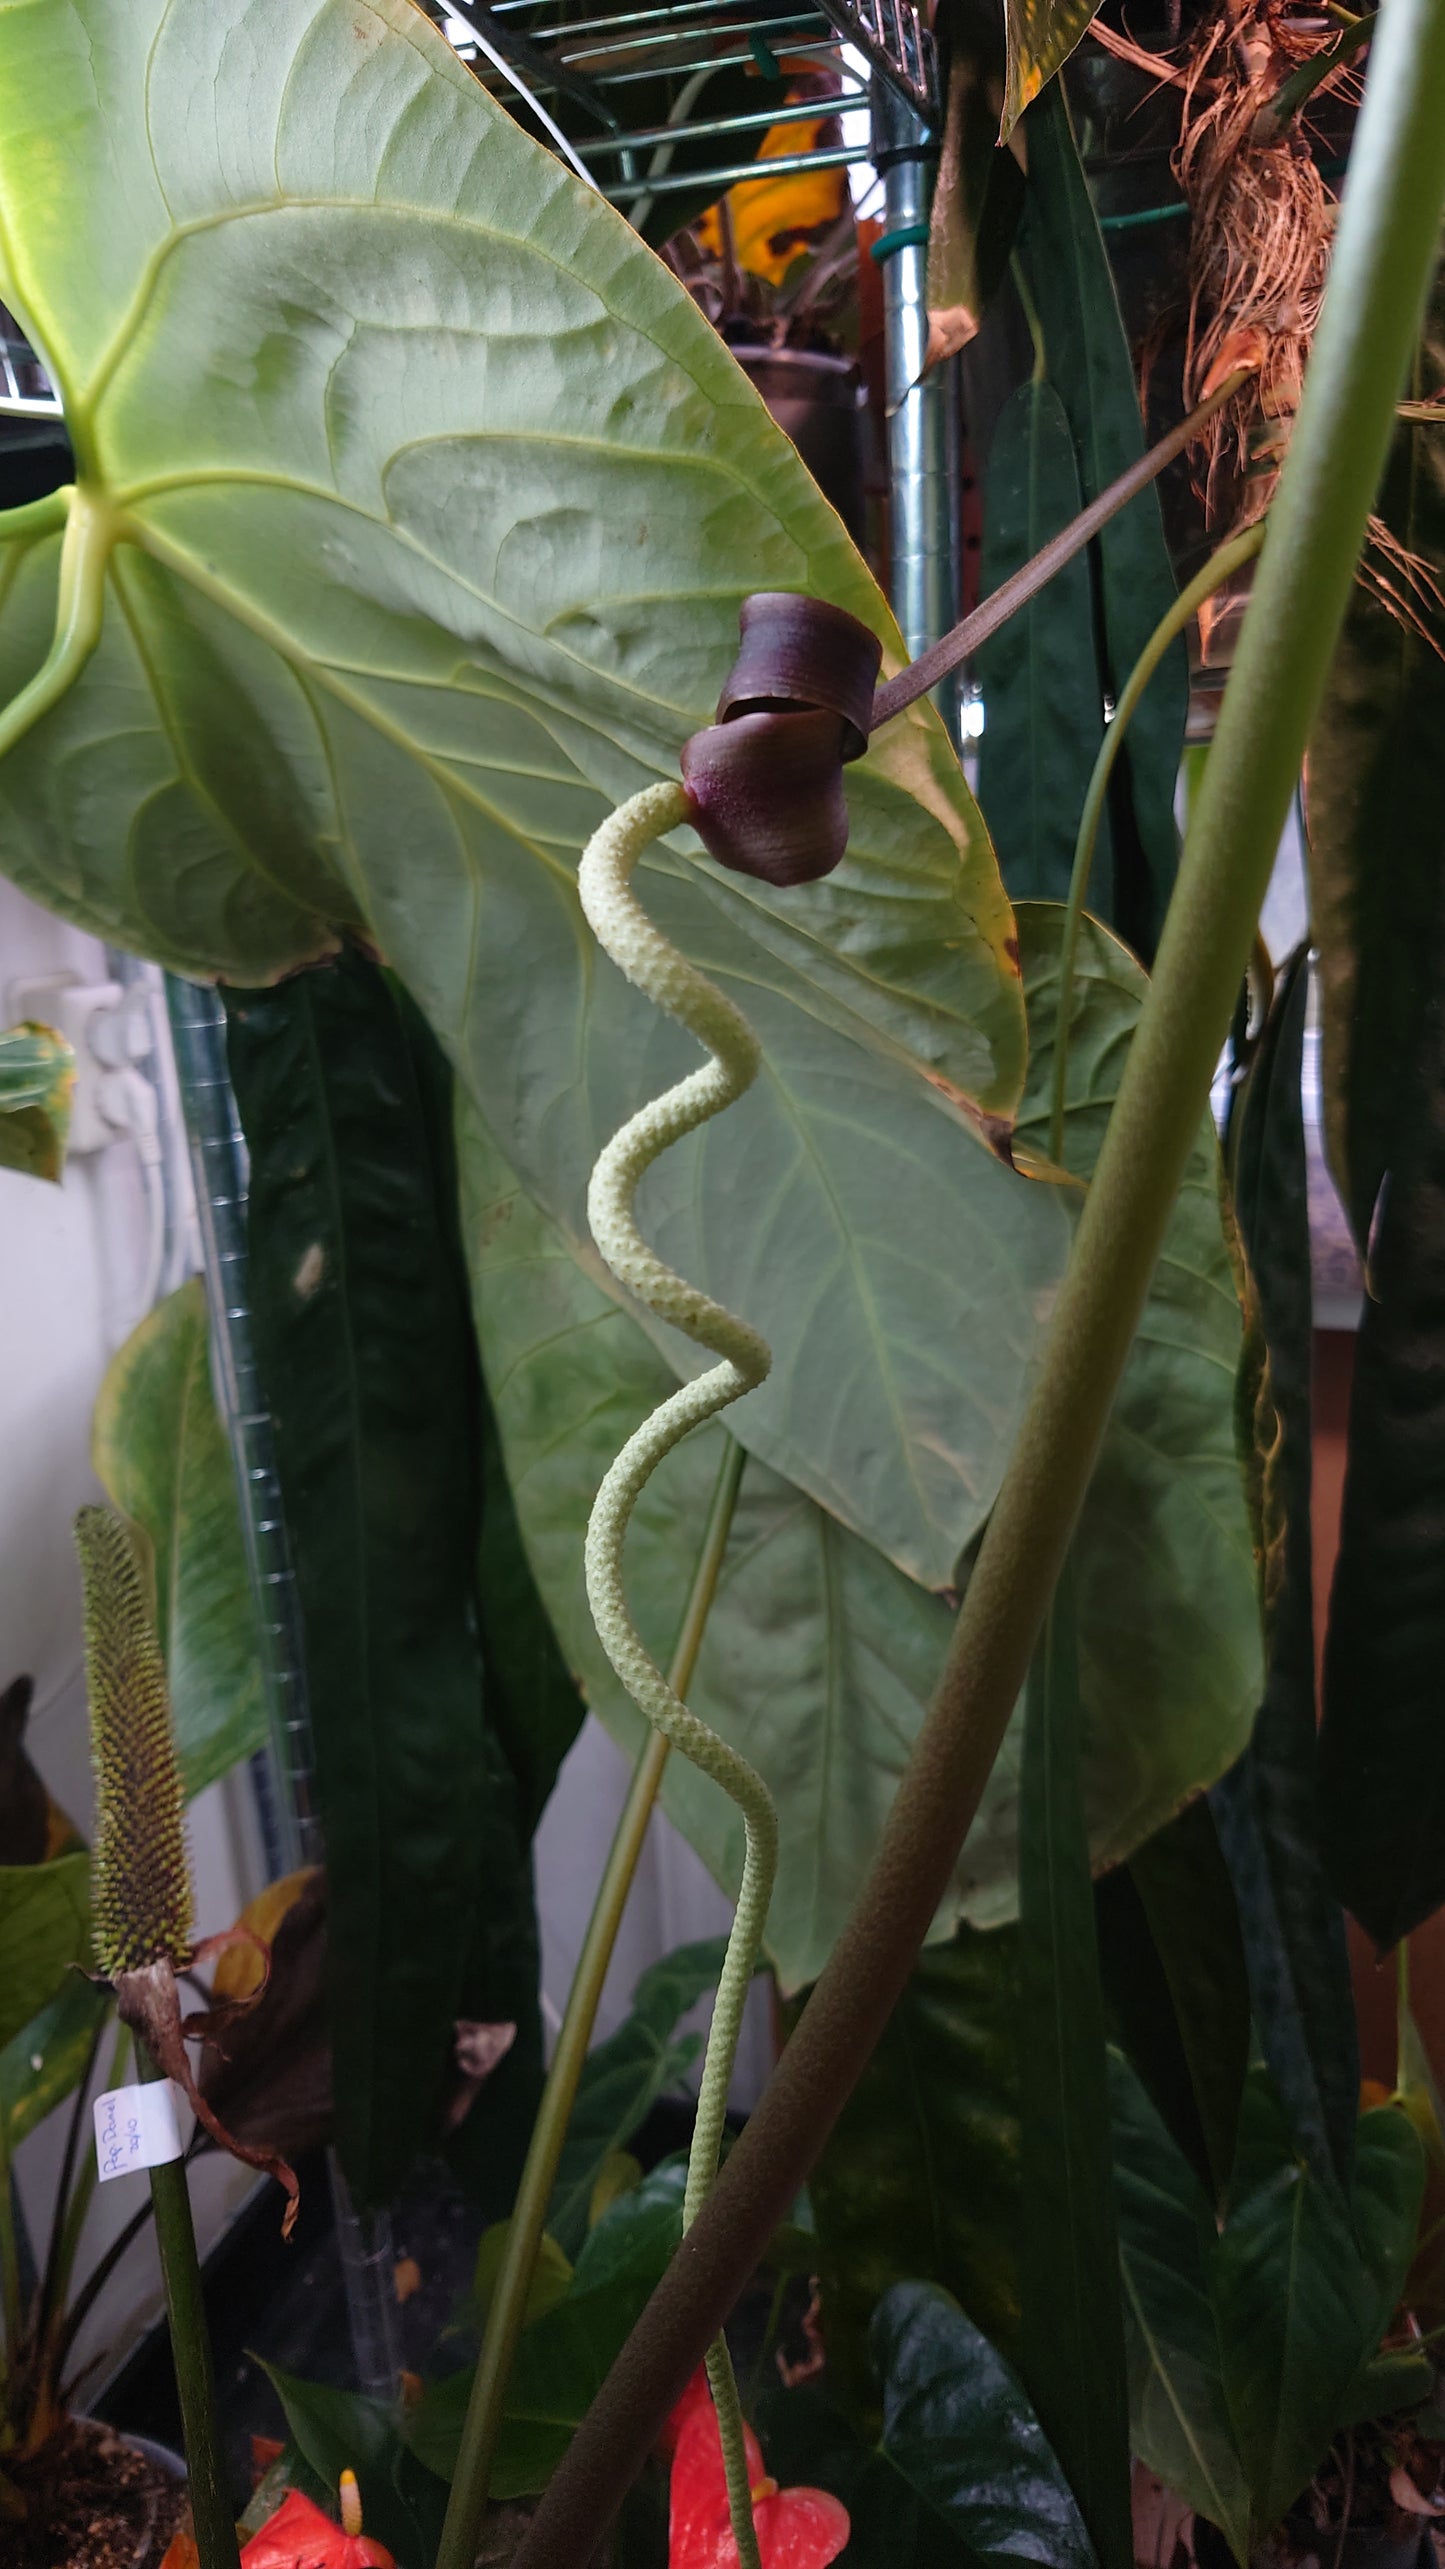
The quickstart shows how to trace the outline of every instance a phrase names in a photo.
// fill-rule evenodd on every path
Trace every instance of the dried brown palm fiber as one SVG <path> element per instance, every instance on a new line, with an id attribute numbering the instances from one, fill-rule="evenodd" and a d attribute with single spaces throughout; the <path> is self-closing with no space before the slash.
<path id="1" fill-rule="evenodd" d="M 1339 44 L 1339 27 L 1321 13 L 1307 17 L 1277 0 L 1224 0 L 1203 17 L 1178 55 L 1151 53 L 1096 21 L 1092 33 L 1106 49 L 1181 91 L 1181 131 L 1171 162 L 1192 216 L 1184 394 L 1194 404 L 1244 358 L 1256 369 L 1211 424 L 1199 480 L 1210 530 L 1225 539 L 1262 517 L 1276 489 L 1322 301 L 1338 204 L 1310 149 L 1307 111 L 1279 118 L 1270 109 L 1290 78 Z M 1391 612 L 1439 647 L 1437 618 L 1445 599 L 1436 571 L 1401 545 L 1383 521 L 1372 517 L 1359 577 Z M 1358 95 L 1358 55 L 1340 61 L 1319 80 L 1311 97 Z"/>
<path id="2" fill-rule="evenodd" d="M 1259 356 L 1259 369 L 1212 423 L 1203 478 L 1208 520 L 1220 533 L 1236 531 L 1262 514 L 1273 492 L 1322 298 L 1336 203 L 1315 162 L 1298 118 L 1273 131 L 1266 111 L 1286 80 L 1331 43 L 1338 31 L 1322 17 L 1305 24 L 1278 0 L 1227 0 L 1203 16 L 1178 57 L 1151 54 L 1096 21 L 1093 31 L 1101 45 L 1181 91 L 1181 131 L 1171 163 L 1192 215 L 1184 395 L 1193 404 L 1247 346 Z M 1320 87 L 1335 90 L 1355 76 L 1342 64 Z"/>

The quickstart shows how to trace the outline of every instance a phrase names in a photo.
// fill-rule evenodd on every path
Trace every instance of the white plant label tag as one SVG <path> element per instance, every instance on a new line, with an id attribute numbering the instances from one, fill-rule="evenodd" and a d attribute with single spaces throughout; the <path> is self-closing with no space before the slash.
<path id="1" fill-rule="evenodd" d="M 176 2089 L 170 2080 L 131 2085 L 101 2094 L 93 2104 L 98 2172 L 101 2182 L 176 2160 L 182 2155 L 176 2107 Z"/>

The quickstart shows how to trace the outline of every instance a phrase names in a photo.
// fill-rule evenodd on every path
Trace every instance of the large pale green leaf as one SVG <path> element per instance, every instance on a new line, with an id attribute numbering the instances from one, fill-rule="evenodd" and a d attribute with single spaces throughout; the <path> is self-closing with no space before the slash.
<path id="1" fill-rule="evenodd" d="M 69 1043 L 55 1031 L 38 1023 L 28 1022 L 0 1034 L 0 1166 L 58 1182 L 64 1161 L 74 1081 L 74 1057 Z"/>
<path id="2" fill-rule="evenodd" d="M 1118 1860 L 1231 1761 L 1246 1738 L 1259 1678 L 1251 1544 L 1233 1449 L 1232 1402 L 1240 1323 L 1218 1212 L 1215 1144 L 1203 1130 L 1080 1532 L 1082 1680 L 1087 1723 L 1084 1787 L 1095 1863 Z M 732 1543 L 691 1693 L 698 1712 L 760 1765 L 780 1805 L 782 1859 L 768 1948 L 786 1988 L 814 1978 L 845 1915 L 947 1648 L 950 1610 L 763 1464 L 747 1466 Z M 546 1603 L 590 1700 L 624 1746 L 636 1751 L 642 1727 L 596 1644 L 582 1589 L 581 1538 L 592 1496 L 619 1445 L 670 1387 L 669 1369 L 638 1328 L 516 1183 L 473 1114 L 466 1117 L 462 1153 L 479 1340 L 524 1538 Z M 726 1428 L 712 1425 L 671 1456 L 644 1497 L 628 1546 L 628 1589 L 649 1646 L 666 1657 L 700 1546 Z M 1091 1167 L 1143 990 L 1143 976 L 1115 940 L 1090 925 L 1083 942 L 1071 1063 L 1070 1165 Z M 937 1929 L 1014 1914 L 1019 1725 L 1014 1725 Z M 1024 1114 L 1030 1138 L 1044 1135 L 1059 913 L 1027 905 L 1018 916 L 1037 1038 Z M 665 1805 L 723 1883 L 737 1882 L 741 1827 L 729 1801 L 682 1760 L 669 1761 Z M 1072 1190 L 1030 1189 L 1065 1224 Z M 839 1124 L 852 1100 L 843 1086 L 832 1101 Z M 737 1197 L 718 1196 L 718 1226 Z M 940 1197 L 935 1243 L 949 1219 Z"/>
<path id="3" fill-rule="evenodd" d="M 786 1988 L 816 1978 L 852 1897 L 947 1645 L 950 1611 L 762 1464 L 747 1463 L 728 1552 L 689 1695 L 695 1710 L 760 1764 L 778 1801 L 783 1848 L 766 1943 Z M 582 1579 L 582 1537 L 594 1492 L 619 1446 L 673 1385 L 668 1366 L 635 1321 L 595 1283 L 468 1118 L 462 1155 L 479 1340 L 520 1524 L 540 1590 L 589 1700 L 629 1754 L 645 1740 L 645 1723 L 615 1679 L 591 1625 Z M 627 1547 L 628 1596 L 644 1637 L 660 1660 L 668 1657 L 701 1545 L 727 1429 L 716 1423 L 691 1436 L 660 1470 L 641 1501 Z M 741 1824 L 733 1803 L 684 1758 L 670 1758 L 663 1782 L 664 1806 L 722 1882 L 735 1887 L 742 1860 Z"/>
<path id="4" fill-rule="evenodd" d="M 87 488 L 115 502 L 103 638 L 94 659 L 0 769 L 6 861 L 30 891 L 101 932 L 180 965 L 258 984 L 326 951 L 348 924 L 364 926 L 427 1013 L 528 1187 L 579 1237 L 586 1169 L 600 1139 L 687 1050 L 590 950 L 572 884 L 577 847 L 615 798 L 675 766 L 680 742 L 713 711 L 749 589 L 809 589 L 854 610 L 900 649 L 883 600 L 793 451 L 683 288 L 609 208 L 513 126 L 408 0 L 44 0 L 0 10 L 0 285 L 53 369 Z M 746 1302 L 779 1360 L 738 1433 L 920 1575 L 940 1583 L 991 1502 L 1062 1241 L 1045 1199 L 1001 1216 L 1012 1181 L 969 1136 L 980 1109 L 1007 1120 L 1021 1081 L 1023 1022 L 1008 910 L 977 814 L 935 713 L 914 707 L 850 774 L 853 850 L 828 882 L 784 897 L 665 849 L 643 871 L 662 923 L 740 991 L 767 1039 L 770 1073 L 722 1138 L 683 1152 L 648 1192 L 664 1230 L 698 1238 L 700 1280 Z M 0 634 L 0 695 L 37 669 L 53 622 L 58 538 L 15 536 Z M 855 1083 L 872 1097 L 926 1098 L 937 1143 L 920 1155 L 885 1142 L 841 1128 L 824 1030 L 861 1039 Z"/>
<path id="5" fill-rule="evenodd" d="M 7 2044 L 61 1990 L 71 1966 L 88 1964 L 90 1954 L 89 1857 L 78 1851 L 36 1865 L 0 1866 L 0 2045 Z"/>
<path id="6" fill-rule="evenodd" d="M 158 1629 L 167 1664 L 177 1749 L 187 1795 L 193 1795 L 262 1745 L 266 1735 L 265 1701 L 232 1461 L 214 1403 L 210 1372 L 208 1315 L 204 1283 L 196 1276 L 155 1308 L 114 1357 L 103 1381 L 93 1420 L 92 1454 L 96 1472 L 116 1505 L 144 1528 L 154 1549 Z"/>

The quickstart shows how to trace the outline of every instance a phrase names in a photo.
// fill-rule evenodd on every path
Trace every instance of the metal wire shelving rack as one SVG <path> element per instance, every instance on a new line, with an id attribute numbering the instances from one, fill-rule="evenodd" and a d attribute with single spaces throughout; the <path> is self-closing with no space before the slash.
<path id="1" fill-rule="evenodd" d="M 870 164 L 883 182 L 883 232 L 873 248 L 884 282 L 891 594 L 911 657 L 950 627 L 957 617 L 958 497 L 956 386 L 951 365 L 925 376 L 927 219 L 940 115 L 933 42 L 914 0 L 648 0 L 604 12 L 590 0 L 448 0 L 425 3 L 487 87 L 656 243 L 699 205 L 750 179 L 820 168 Z M 817 125 L 825 117 L 824 137 L 756 158 L 765 134 Z M 773 98 L 760 106 L 743 94 L 757 75 L 772 82 Z M 957 712 L 951 683 L 941 705 L 947 717 Z M 797 83 L 801 68 L 819 76 Z"/>

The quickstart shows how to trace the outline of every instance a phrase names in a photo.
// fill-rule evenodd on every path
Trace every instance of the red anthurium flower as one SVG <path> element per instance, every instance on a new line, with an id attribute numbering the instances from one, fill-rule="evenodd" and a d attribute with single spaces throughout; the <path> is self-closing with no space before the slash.
<path id="1" fill-rule="evenodd" d="M 669 2569 L 739 2569 L 739 2556 L 731 2525 L 719 2430 L 705 2375 L 699 2371 L 670 2420 L 668 2438 L 673 2447 L 670 2506 Z M 750 2430 L 744 2430 L 761 2569 L 825 2569 L 838 2558 L 849 2540 L 850 2520 L 841 2502 L 825 2492 L 801 2487 L 782 2491 L 765 2474 L 760 2450 Z"/>
<path id="2" fill-rule="evenodd" d="M 341 2498 L 343 2521 L 339 2526 L 300 2491 L 291 2490 L 275 2513 L 241 2550 L 241 2569 L 396 2569 L 392 2553 L 383 2545 L 361 2533 L 361 2514 L 354 2476 L 348 2472 L 342 2475 Z"/>

